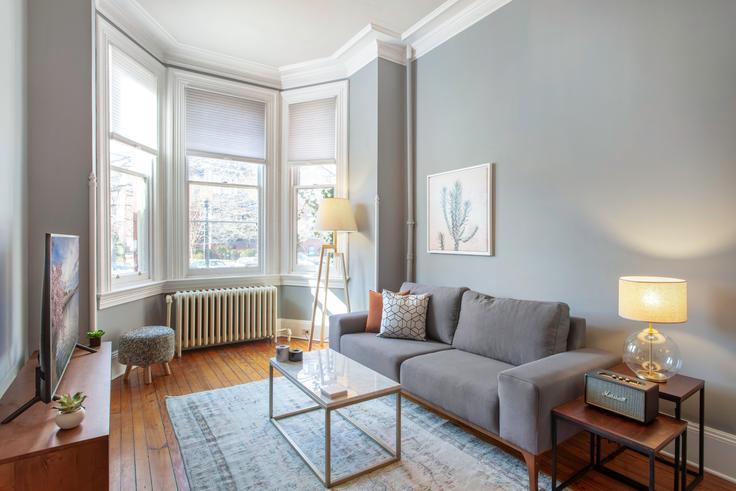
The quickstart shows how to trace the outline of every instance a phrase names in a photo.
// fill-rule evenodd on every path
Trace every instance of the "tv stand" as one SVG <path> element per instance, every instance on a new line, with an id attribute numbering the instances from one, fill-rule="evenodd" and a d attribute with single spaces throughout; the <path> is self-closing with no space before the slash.
<path id="1" fill-rule="evenodd" d="M 55 413 L 50 404 L 39 403 L 35 390 L 37 357 L 32 357 L 23 368 L 16 379 L 0 400 L 0 418 L 13 413 L 14 419 L 8 424 L 0 425 L 0 472 L 2 485 L 11 489 L 99 490 L 108 488 L 111 352 L 111 344 L 105 341 L 95 354 L 76 350 L 58 387 L 57 394 L 83 392 L 89 396 L 85 402 L 86 417 L 79 427 L 69 430 L 60 430 L 55 423 Z M 6 476 L 10 481 L 3 481 Z"/>

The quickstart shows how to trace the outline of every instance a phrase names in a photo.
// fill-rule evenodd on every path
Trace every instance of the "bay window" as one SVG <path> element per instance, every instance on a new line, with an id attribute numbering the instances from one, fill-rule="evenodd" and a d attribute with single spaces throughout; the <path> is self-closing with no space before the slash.
<path id="1" fill-rule="evenodd" d="M 186 152 L 189 244 L 188 263 L 189 270 L 224 269 L 260 270 L 262 256 L 261 225 L 262 221 L 263 169 L 265 162 L 265 103 L 218 93 L 189 88 L 186 92 Z"/>
<path id="2" fill-rule="evenodd" d="M 158 196 L 157 189 L 161 149 L 160 134 L 165 68 L 148 54 L 103 21 L 99 29 L 98 60 L 98 162 L 97 171 L 99 194 L 99 275 L 100 291 L 106 292 L 154 280 L 159 272 L 155 254 L 158 238 L 156 233 Z"/>
<path id="3" fill-rule="evenodd" d="M 318 268 L 321 244 L 335 242 L 331 232 L 323 232 L 316 229 L 316 215 L 321 200 L 330 197 L 345 197 L 346 155 L 346 131 L 345 102 L 346 83 L 341 82 L 283 92 L 282 133 L 284 141 L 286 183 L 288 198 L 288 256 L 286 260 L 291 273 L 312 274 Z"/>
<path id="4" fill-rule="evenodd" d="M 277 92 L 181 70 L 172 70 L 171 89 L 173 110 L 174 151 L 171 166 L 170 239 L 171 244 L 170 277 L 174 279 L 197 278 L 201 283 L 208 276 L 216 285 L 216 277 L 264 275 L 273 272 L 278 256 L 270 252 L 277 244 L 277 228 L 273 220 L 278 202 L 273 160 L 275 133 L 274 120 Z"/>

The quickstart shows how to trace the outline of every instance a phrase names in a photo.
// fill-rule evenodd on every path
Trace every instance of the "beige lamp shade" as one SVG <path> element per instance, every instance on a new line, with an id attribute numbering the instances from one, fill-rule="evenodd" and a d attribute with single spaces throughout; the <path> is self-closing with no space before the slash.
<path id="1" fill-rule="evenodd" d="M 632 276 L 627 276 L 619 278 L 619 316 L 633 320 L 655 323 L 681 323 L 687 321 L 687 282 L 681 279 L 662 277 Z"/>
<path id="2" fill-rule="evenodd" d="M 333 231 L 344 232 L 357 231 L 357 228 L 353 212 L 349 200 L 342 198 L 325 198 L 320 203 L 316 219 L 316 228 L 320 231 Z"/>

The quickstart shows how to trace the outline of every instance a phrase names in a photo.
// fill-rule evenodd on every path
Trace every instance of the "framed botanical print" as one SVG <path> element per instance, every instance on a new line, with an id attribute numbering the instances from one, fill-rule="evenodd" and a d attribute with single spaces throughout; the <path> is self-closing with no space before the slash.
<path id="1" fill-rule="evenodd" d="M 493 165 L 489 163 L 448 171 L 427 176 L 427 249 L 428 253 L 479 255 L 493 255 Z"/>

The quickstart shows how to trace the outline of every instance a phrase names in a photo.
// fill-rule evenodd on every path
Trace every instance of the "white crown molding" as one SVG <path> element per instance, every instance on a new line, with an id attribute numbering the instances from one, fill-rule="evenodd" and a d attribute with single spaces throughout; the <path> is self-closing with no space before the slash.
<path id="1" fill-rule="evenodd" d="M 448 40 L 512 1 L 513 0 L 457 0 L 447 2 L 431 13 L 402 35 L 402 40 L 413 48 L 415 60 Z M 440 11 L 440 9 L 448 3 L 452 4 Z"/>
<path id="2" fill-rule="evenodd" d="M 135 0 L 96 0 L 96 7 L 99 12 L 121 28 L 145 48 L 167 64 L 279 89 L 295 88 L 349 77 L 370 62 L 379 57 L 402 65 L 420 57 L 513 0 L 447 0 L 401 34 L 374 23 L 368 24 L 328 57 L 277 67 L 251 61 L 181 43 L 169 33 Z"/>

